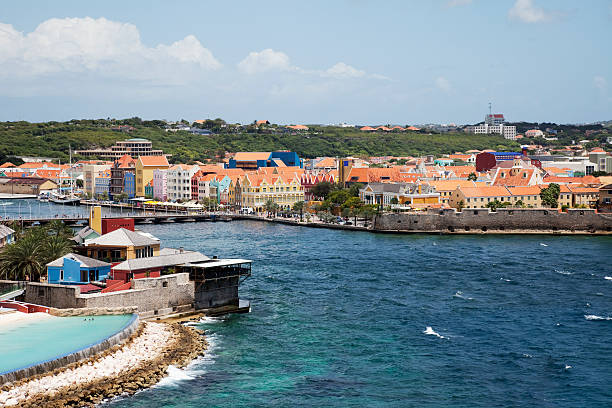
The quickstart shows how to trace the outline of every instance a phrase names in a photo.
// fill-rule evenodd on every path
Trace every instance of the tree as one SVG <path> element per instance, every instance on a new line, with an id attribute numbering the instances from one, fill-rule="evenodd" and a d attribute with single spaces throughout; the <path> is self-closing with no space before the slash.
<path id="1" fill-rule="evenodd" d="M 313 196 L 319 198 L 326 199 L 330 193 L 334 188 L 334 186 L 332 183 L 324 181 L 325 182 L 320 182 L 316 184 L 311 188 L 311 192 Z"/>
<path id="2" fill-rule="evenodd" d="M 467 180 L 472 181 L 476 181 L 477 179 L 477 177 L 476 173 L 472 172 L 468 175 Z"/>
<path id="3" fill-rule="evenodd" d="M 398 201 L 397 197 L 392 197 L 390 201 L 390 204 L 395 205 L 399 204 L 399 199 Z"/>
<path id="4" fill-rule="evenodd" d="M 558 200 L 560 193 L 560 186 L 555 183 L 550 183 L 548 187 L 541 190 L 540 195 L 542 202 L 542 204 L 548 206 L 552 208 L 558 208 Z"/>
<path id="5" fill-rule="evenodd" d="M 457 209 L 461 212 L 462 210 L 465 206 L 465 202 L 462 200 L 460 200 L 457 204 Z"/>
<path id="6" fill-rule="evenodd" d="M 304 205 L 305 205 L 304 201 L 299 201 L 295 203 L 294 202 L 292 209 L 295 212 L 300 214 L 300 222 L 304 221 L 303 220 L 303 213 Z"/>
<path id="7" fill-rule="evenodd" d="M 271 217 L 271 213 L 275 215 L 279 208 L 278 204 L 273 201 L 270 199 L 266 201 L 264 205 L 264 209 L 267 213 L 268 217 Z"/>

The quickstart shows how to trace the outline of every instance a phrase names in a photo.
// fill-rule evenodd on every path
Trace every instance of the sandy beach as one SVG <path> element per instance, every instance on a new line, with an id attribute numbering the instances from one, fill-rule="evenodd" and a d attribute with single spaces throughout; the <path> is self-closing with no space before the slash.
<path id="1" fill-rule="evenodd" d="M 36 313 L 25 313 L 14 311 L 8 311 L 6 312 L 0 313 L 0 328 L 4 326 L 10 326 L 17 325 L 38 320 L 53 319 L 58 318 L 49 314 L 40 312 Z"/>

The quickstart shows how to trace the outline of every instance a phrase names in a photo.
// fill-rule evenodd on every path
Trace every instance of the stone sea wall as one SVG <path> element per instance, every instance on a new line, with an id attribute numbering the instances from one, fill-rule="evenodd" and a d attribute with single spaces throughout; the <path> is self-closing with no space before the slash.
<path id="1" fill-rule="evenodd" d="M 459 233 L 505 232 L 526 233 L 532 232 L 555 233 L 587 233 L 612 234 L 612 215 L 598 213 L 594 210 L 586 209 L 571 209 L 565 212 L 549 209 L 499 209 L 495 212 L 485 209 L 465 209 L 461 212 L 451 209 L 429 211 L 424 213 L 408 213 L 386 214 L 376 216 L 373 225 L 373 230 L 380 231 L 421 232 Z"/>
<path id="2" fill-rule="evenodd" d="M 105 293 L 81 294 L 79 287 L 72 285 L 64 285 L 41 283 L 28 283 L 24 297 L 25 302 L 52 307 L 58 309 L 96 309 L 136 308 L 141 318 L 159 316 L 192 307 L 194 302 L 194 283 L 189 281 L 189 277 L 186 272 L 154 278 L 137 279 L 132 281 L 133 286 L 131 290 Z"/>
<path id="3" fill-rule="evenodd" d="M 139 323 L 138 315 L 133 315 L 132 320 L 119 332 L 95 344 L 83 349 L 67 355 L 51 360 L 45 361 L 32 366 L 0 375 L 0 385 L 9 382 L 13 382 L 20 379 L 27 378 L 46 373 L 65 366 L 91 357 L 99 353 L 123 342 L 129 338 L 137 330 Z"/>

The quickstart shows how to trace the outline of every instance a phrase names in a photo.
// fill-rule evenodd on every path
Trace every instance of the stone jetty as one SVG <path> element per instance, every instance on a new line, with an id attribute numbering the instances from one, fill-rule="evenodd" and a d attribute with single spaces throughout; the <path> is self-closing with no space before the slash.
<path id="1" fill-rule="evenodd" d="M 0 388 L 0 406 L 39 407 L 74 407 L 93 406 L 107 399 L 117 396 L 134 394 L 138 390 L 154 385 L 167 375 L 167 370 L 170 365 L 182 367 L 204 353 L 207 346 L 201 331 L 175 323 L 170 324 L 147 322 L 142 324 L 134 335 L 127 341 L 86 360 L 75 363 L 46 374 L 7 384 Z"/>

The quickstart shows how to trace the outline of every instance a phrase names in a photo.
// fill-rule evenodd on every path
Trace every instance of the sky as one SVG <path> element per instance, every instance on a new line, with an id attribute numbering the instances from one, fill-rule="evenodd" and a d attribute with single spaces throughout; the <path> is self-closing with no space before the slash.
<path id="1" fill-rule="evenodd" d="M 283 124 L 329 124 L 333 123 L 372 124 L 476 123 L 483 120 L 491 102 L 494 113 L 503 113 L 508 121 L 583 123 L 612 119 L 612 0 L 320 0 L 298 1 L 109 0 L 94 2 L 78 0 L 3 0 L 0 15 L 0 120 L 57 121 L 87 118 L 122 118 L 138 116 L 144 119 L 191 120 L 220 117 L 229 122 L 249 123 L 260 118 Z"/>

